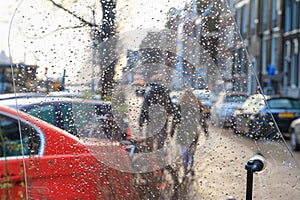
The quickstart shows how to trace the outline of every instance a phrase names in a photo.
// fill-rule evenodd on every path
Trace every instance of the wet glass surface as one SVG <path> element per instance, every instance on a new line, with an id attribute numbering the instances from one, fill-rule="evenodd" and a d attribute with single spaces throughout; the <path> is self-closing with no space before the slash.
<path id="1" fill-rule="evenodd" d="M 4 175 L 1 190 L 1 196 L 34 199 L 50 198 L 113 199 L 229 199 L 243 199 L 252 192 L 249 186 L 253 184 L 253 199 L 296 199 L 300 196 L 299 167 L 283 136 L 270 108 L 260 109 L 270 98 L 262 94 L 257 76 L 234 20 L 234 15 L 224 1 L 192 1 L 184 4 L 180 1 L 166 2 L 150 1 L 56 1 L 22 0 L 19 5 L 11 22 L 10 37 L 10 56 L 16 55 L 19 48 L 25 49 L 28 57 L 35 57 L 39 67 L 33 70 L 22 64 L 17 66 L 17 71 L 13 73 L 15 93 L 32 92 L 41 95 L 15 99 L 6 105 L 49 122 L 45 123 L 16 112 L 1 109 L 0 114 L 26 124 L 32 132 L 28 133 L 20 126 L 15 126 L 19 132 L 19 141 L 10 147 L 19 155 L 8 156 L 6 148 L 7 138 L 1 118 L 1 140 L 4 151 L 0 160 Z M 293 115 L 292 111 L 282 114 L 283 119 Z M 205 99 L 200 97 L 200 93 L 208 95 Z M 13 35 L 23 35 L 21 40 Z M 13 172 L 20 176 L 14 179 Z M 252 177 L 254 182 L 247 182 Z"/>

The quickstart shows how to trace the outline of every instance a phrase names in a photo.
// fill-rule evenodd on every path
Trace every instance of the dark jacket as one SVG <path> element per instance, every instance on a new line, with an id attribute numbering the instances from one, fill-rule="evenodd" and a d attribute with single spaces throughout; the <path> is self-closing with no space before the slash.
<path id="1" fill-rule="evenodd" d="M 180 107 L 172 103 L 169 93 L 169 90 L 164 86 L 160 84 L 155 83 L 151 83 L 153 84 L 150 84 L 150 88 L 145 92 L 144 96 L 144 100 L 142 106 L 140 115 L 139 120 L 139 126 L 143 126 L 144 123 L 148 123 L 152 120 L 149 117 L 149 110 L 151 106 L 157 104 L 163 106 L 165 110 L 169 116 L 171 115 L 173 116 L 172 121 L 173 126 L 174 126 L 179 123 L 180 123 L 180 115 L 181 117 L 180 111 Z M 173 127 L 172 126 L 171 136 L 173 131 Z"/>

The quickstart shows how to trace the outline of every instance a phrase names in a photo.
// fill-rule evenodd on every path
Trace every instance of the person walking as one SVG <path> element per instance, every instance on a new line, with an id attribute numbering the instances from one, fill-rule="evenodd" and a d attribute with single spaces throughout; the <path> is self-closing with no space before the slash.
<path id="1" fill-rule="evenodd" d="M 192 89 L 186 89 L 178 99 L 177 104 L 179 104 L 181 111 L 181 121 L 178 128 L 177 137 L 177 142 L 180 146 L 181 150 L 181 156 L 183 164 L 183 169 L 184 173 L 183 178 L 183 182 L 188 176 L 188 172 L 191 172 L 192 175 L 194 175 L 193 165 L 194 163 L 194 156 L 199 136 L 199 131 L 198 127 L 199 123 L 198 118 L 199 120 L 199 114 L 200 106 L 197 98 L 193 93 Z"/>

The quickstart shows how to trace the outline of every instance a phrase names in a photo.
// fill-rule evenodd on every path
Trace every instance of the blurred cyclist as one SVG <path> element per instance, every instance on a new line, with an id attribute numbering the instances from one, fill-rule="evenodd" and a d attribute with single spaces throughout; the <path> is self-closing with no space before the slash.
<path id="1" fill-rule="evenodd" d="M 151 120 L 149 116 L 149 111 L 151 106 L 155 105 L 159 105 L 163 106 L 168 116 L 165 122 L 163 127 L 157 135 L 151 138 L 150 135 L 153 133 L 147 133 L 147 146 L 148 144 L 152 150 L 153 148 L 153 144 L 157 139 L 157 149 L 158 149 L 162 148 L 166 139 L 167 135 L 168 118 L 171 116 L 173 117 L 172 121 L 171 136 L 173 136 L 174 131 L 175 127 L 180 121 L 180 111 L 178 107 L 171 102 L 171 98 L 170 97 L 169 92 L 166 87 L 162 84 L 160 84 L 159 76 L 156 76 L 152 77 L 152 83 L 150 83 L 150 87 L 149 89 L 145 91 L 144 98 L 139 119 L 139 126 L 142 127 L 145 123 L 148 124 Z"/>

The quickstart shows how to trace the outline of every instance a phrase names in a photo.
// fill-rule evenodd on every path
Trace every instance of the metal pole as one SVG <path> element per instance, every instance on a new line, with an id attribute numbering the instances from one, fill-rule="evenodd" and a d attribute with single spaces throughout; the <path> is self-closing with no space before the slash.
<path id="1" fill-rule="evenodd" d="M 255 155 L 250 158 L 245 166 L 245 168 L 247 171 L 247 177 L 246 194 L 246 200 L 252 200 L 253 186 L 253 173 L 262 171 L 265 168 L 266 162 L 264 158 L 261 154 L 256 154 L 258 155 Z"/>
<path id="2" fill-rule="evenodd" d="M 247 169 L 247 180 L 246 195 L 246 200 L 252 200 L 253 186 L 253 171 L 252 173 L 251 169 Z"/>
<path id="3" fill-rule="evenodd" d="M 94 73 L 95 63 L 95 50 L 96 46 L 95 41 L 95 31 L 96 27 L 95 22 L 95 5 L 92 11 L 93 18 L 92 35 L 92 69 L 91 86 L 91 92 L 93 96 L 95 93 L 94 74 L 95 72 Z"/>

